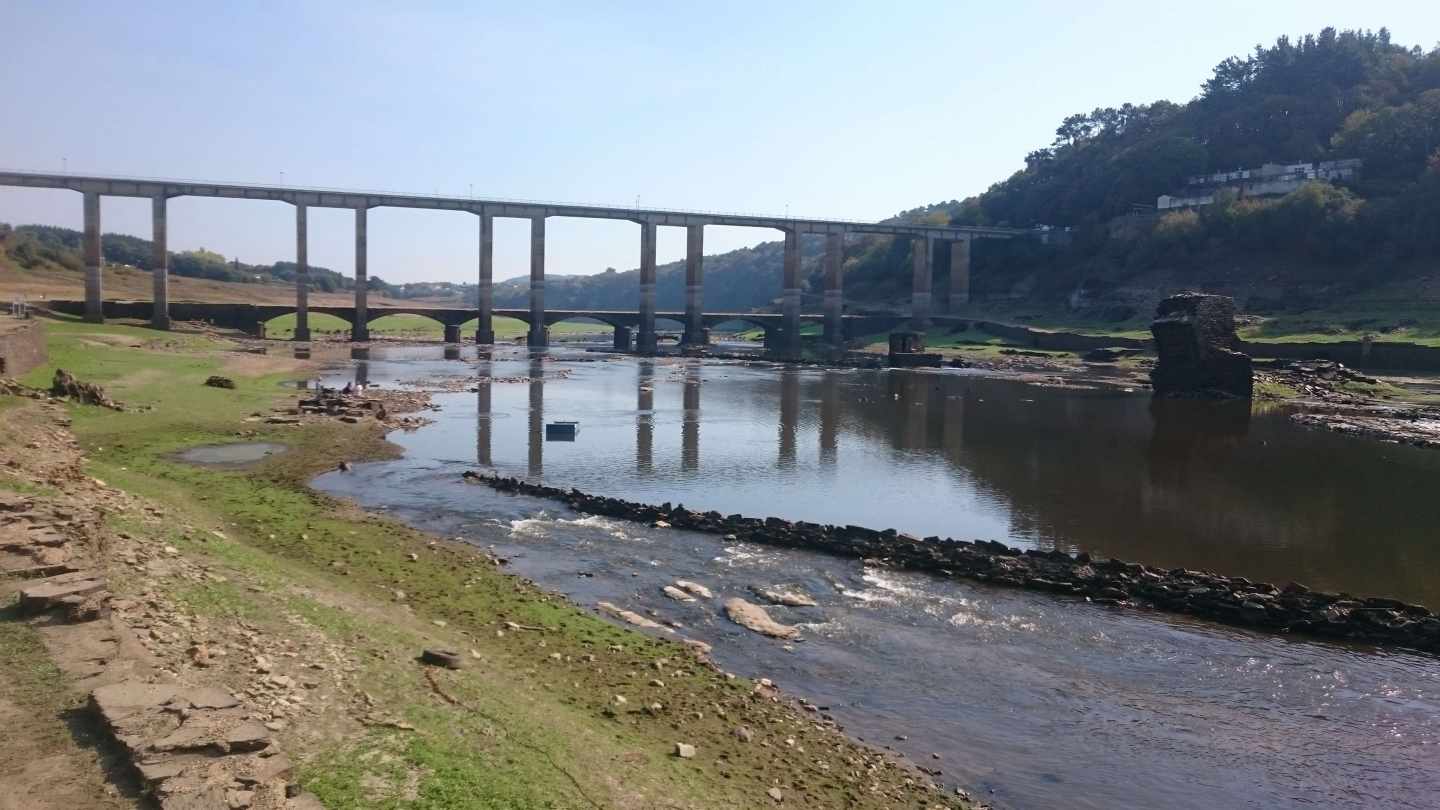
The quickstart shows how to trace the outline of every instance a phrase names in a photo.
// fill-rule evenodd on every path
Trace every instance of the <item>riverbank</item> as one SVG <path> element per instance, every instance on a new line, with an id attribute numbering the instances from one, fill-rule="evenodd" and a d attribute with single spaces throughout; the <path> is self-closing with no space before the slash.
<path id="1" fill-rule="evenodd" d="M 688 510 L 681 506 L 643 504 L 525 481 L 466 471 L 464 478 L 502 491 L 559 500 L 578 512 L 635 521 L 661 527 L 721 534 L 742 541 L 872 560 L 884 565 L 1054 593 L 1118 607 L 1144 607 L 1197 616 L 1217 622 L 1278 633 L 1297 634 L 1440 653 L 1440 618 L 1425 607 L 1382 597 L 1364 597 L 1316 591 L 1293 581 L 1282 586 L 1208 572 L 1182 569 L 1165 570 L 1138 563 L 1055 551 L 1019 550 L 994 541 L 969 542 L 940 537 L 918 538 L 896 532 L 855 526 L 831 526 L 772 517 L 758 518 Z"/>
<path id="2" fill-rule="evenodd" d="M 323 417 L 273 422 L 265 416 L 301 395 L 280 384 L 315 369 L 306 361 L 243 352 L 223 337 L 62 322 L 49 323 L 51 362 L 25 379 L 43 385 L 56 366 L 102 386 L 127 409 L 114 411 L 5 396 L 4 488 L 42 503 L 95 502 L 101 490 L 110 499 L 87 526 L 116 600 L 110 623 L 138 644 L 156 682 L 221 687 L 238 696 L 296 763 L 294 782 L 331 808 L 411 803 L 434 806 L 580 807 L 945 806 L 962 803 L 940 793 L 920 770 L 850 740 L 822 713 L 805 710 L 771 687 L 719 671 L 691 647 L 622 629 L 503 571 L 500 561 L 465 543 L 430 536 L 307 489 L 310 477 L 345 462 L 394 456 L 380 419 Z M 241 439 L 289 447 L 244 469 L 208 469 L 175 461 L 178 450 Z M 456 650 L 464 663 L 460 670 L 427 668 L 414 660 L 427 647 Z M 75 479 L 46 477 L 43 466 L 73 438 Z M 58 662 L 66 687 L 54 691 L 67 706 L 79 703 L 91 682 Z M 58 716 L 37 697 L 23 707 L 45 721 L 58 746 L 69 739 Z M 73 776 L 69 769 L 48 775 L 6 774 L 7 785 L 52 786 Z M 38 650 L 44 632 L 13 616 L 3 626 Z M 234 389 L 202 385 L 213 374 L 231 378 Z M 5 658 L 5 681 L 27 663 Z M 22 753 L 14 737 L 4 744 L 7 761 Z"/>

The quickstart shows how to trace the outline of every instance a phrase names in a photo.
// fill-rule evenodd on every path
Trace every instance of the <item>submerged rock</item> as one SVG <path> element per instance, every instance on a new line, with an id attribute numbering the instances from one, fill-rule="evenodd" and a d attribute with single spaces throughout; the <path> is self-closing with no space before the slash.
<path id="1" fill-rule="evenodd" d="M 597 608 L 600 612 L 626 622 L 635 626 L 650 629 L 663 630 L 667 632 L 675 632 L 660 624 L 637 613 L 619 607 L 610 602 L 597 602 Z"/>
<path id="2" fill-rule="evenodd" d="M 810 595 L 798 591 L 782 589 L 777 587 L 768 587 L 752 586 L 750 590 L 758 596 L 772 604 L 794 607 L 815 607 L 818 603 Z"/>
<path id="3" fill-rule="evenodd" d="M 673 585 L 668 585 L 661 588 L 664 595 L 673 600 L 683 602 L 696 602 L 695 597 L 683 590 Z"/>
<path id="4" fill-rule="evenodd" d="M 684 580 L 677 580 L 674 584 L 676 587 L 692 595 L 700 598 L 709 599 L 713 598 L 714 594 L 708 587 L 695 582 Z"/>
<path id="5" fill-rule="evenodd" d="M 728 617 L 737 624 L 755 632 L 774 638 L 792 640 L 800 638 L 800 632 L 798 628 L 780 623 L 771 618 L 764 608 L 739 598 L 731 598 L 725 602 L 725 609 Z"/>

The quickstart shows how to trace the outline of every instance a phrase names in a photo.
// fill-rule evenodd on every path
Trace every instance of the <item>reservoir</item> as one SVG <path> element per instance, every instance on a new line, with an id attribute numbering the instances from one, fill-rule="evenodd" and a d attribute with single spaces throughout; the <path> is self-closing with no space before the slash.
<path id="1" fill-rule="evenodd" d="M 715 662 L 741 674 L 775 679 L 784 689 L 825 707 L 857 737 L 895 748 L 987 801 L 1006 807 L 1431 807 L 1440 782 L 1440 663 L 1423 655 L 1256 634 L 1178 617 L 878 567 L 861 561 L 759 546 L 570 512 L 557 503 L 502 494 L 460 480 L 464 470 L 485 469 L 637 501 L 682 503 L 693 509 L 890 528 L 921 536 L 997 540 L 1021 547 L 1084 551 L 1162 566 L 1200 568 L 1261 580 L 1440 604 L 1433 526 L 1440 525 L 1440 453 L 1298 428 L 1283 409 L 1203 402 L 1151 402 L 1145 393 L 1078 380 L 1019 381 L 957 370 L 833 370 L 676 358 L 636 359 L 558 350 L 533 357 L 521 348 L 445 361 L 438 348 L 386 348 L 326 379 L 333 384 L 356 378 L 390 387 L 409 381 L 439 382 L 433 425 L 392 435 L 405 457 L 320 476 L 315 485 L 430 530 L 495 549 L 516 571 L 589 607 L 602 600 L 681 624 L 687 634 L 714 644 Z M 800 625 L 806 640 L 790 645 L 753 635 L 725 619 L 719 600 L 777 584 L 805 590 L 819 606 L 771 609 L 779 620 Z M 677 578 L 706 583 L 718 600 L 680 604 L 660 592 Z M 580 424 L 574 441 L 545 441 L 545 425 L 565 420 Z"/>

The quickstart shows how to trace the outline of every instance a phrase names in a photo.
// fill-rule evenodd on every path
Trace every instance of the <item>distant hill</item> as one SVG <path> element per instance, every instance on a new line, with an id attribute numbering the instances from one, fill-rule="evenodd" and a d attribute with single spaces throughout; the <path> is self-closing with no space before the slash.
<path id="1" fill-rule="evenodd" d="M 1128 103 L 1065 117 L 1050 144 L 1030 152 L 1024 168 L 975 197 L 928 205 L 900 213 L 891 220 L 946 225 L 1066 226 L 1074 240 L 1066 247 L 986 240 L 975 243 L 973 290 L 983 304 L 1025 303 L 1074 310 L 1077 317 L 1144 312 L 1153 299 L 1181 287 L 1213 288 L 1234 294 L 1257 309 L 1325 304 L 1397 281 L 1435 275 L 1440 242 L 1440 50 L 1397 45 L 1386 32 L 1326 30 L 1292 41 L 1285 36 L 1247 56 L 1223 59 L 1189 102 Z M 1160 215 L 1152 210 L 1158 196 L 1179 189 L 1191 175 L 1281 163 L 1313 162 L 1356 157 L 1365 161 L 1359 178 L 1342 186 L 1316 182 L 1282 198 L 1224 198 L 1212 206 Z M 845 265 L 846 302 L 859 307 L 904 306 L 909 293 L 910 243 L 885 237 L 867 237 L 848 244 Z M 778 294 L 782 259 L 779 241 L 706 259 L 706 306 L 740 309 L 769 306 Z M 633 272 L 547 279 L 547 300 L 563 306 L 633 306 L 638 284 Z M 683 300 L 683 262 L 661 267 L 657 279 L 661 308 L 679 308 Z M 807 307 L 820 304 L 819 238 L 803 240 Z M 511 305 L 523 304 L 526 282 L 512 279 L 498 295 Z M 1110 224 L 1139 210 L 1133 227 L 1117 231 Z M 936 291 L 945 293 L 946 274 L 937 266 Z"/>

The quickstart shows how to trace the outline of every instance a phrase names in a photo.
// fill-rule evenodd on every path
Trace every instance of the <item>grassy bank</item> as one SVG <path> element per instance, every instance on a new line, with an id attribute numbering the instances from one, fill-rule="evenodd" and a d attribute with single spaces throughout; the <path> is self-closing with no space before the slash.
<path id="1" fill-rule="evenodd" d="M 203 563 L 215 575 L 201 582 L 159 579 L 116 582 L 120 594 L 158 591 L 202 617 L 254 627 L 268 638 L 310 634 L 300 650 L 335 648 L 355 662 L 351 694 L 335 696 L 318 721 L 280 733 L 287 749 L 300 755 L 301 781 L 331 808 L 757 807 L 776 804 L 773 789 L 792 807 L 936 806 L 939 795 L 905 784 L 914 776 L 851 744 L 807 715 L 754 693 L 752 683 L 704 667 L 682 646 L 617 627 L 511 576 L 466 544 L 439 540 L 307 489 L 306 480 L 338 463 L 394 453 L 377 426 L 321 422 L 297 428 L 244 420 L 294 394 L 278 384 L 295 373 L 291 367 L 265 367 L 220 340 L 121 326 L 50 322 L 50 365 L 27 375 L 31 384 L 44 384 L 57 366 L 104 386 L 129 408 L 124 412 L 72 407 L 73 430 L 88 457 L 87 473 L 166 510 L 165 530 L 155 530 L 122 513 L 110 517 L 115 532 L 141 533 Z M 238 433 L 291 448 L 252 469 L 224 471 L 179 464 L 172 454 L 190 445 L 235 441 Z M 420 649 L 437 645 L 466 652 L 469 665 L 459 672 L 430 672 L 413 661 Z M 360 711 L 382 710 L 398 722 L 379 725 L 355 720 Z M 211 373 L 236 379 L 234 391 L 201 385 Z M 677 741 L 696 746 L 695 758 L 673 757 Z M 754 730 L 752 742 L 736 737 L 740 726 Z"/>

